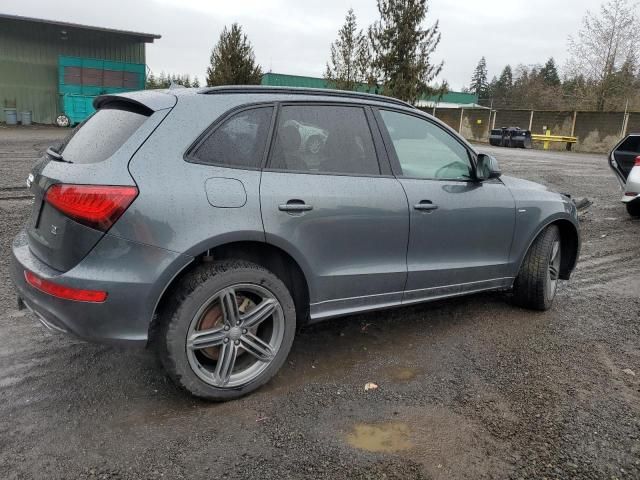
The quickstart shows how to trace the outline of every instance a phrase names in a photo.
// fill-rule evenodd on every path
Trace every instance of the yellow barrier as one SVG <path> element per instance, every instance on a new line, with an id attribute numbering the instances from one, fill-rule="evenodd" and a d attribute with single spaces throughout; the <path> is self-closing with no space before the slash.
<path id="1" fill-rule="evenodd" d="M 577 143 L 577 137 L 551 135 L 551 131 L 547 130 L 545 135 L 539 134 L 532 134 L 531 137 L 533 141 L 543 141 L 543 150 L 548 150 L 549 146 L 549 142 L 559 142 L 566 143 L 566 149 L 570 152 L 572 144 Z"/>

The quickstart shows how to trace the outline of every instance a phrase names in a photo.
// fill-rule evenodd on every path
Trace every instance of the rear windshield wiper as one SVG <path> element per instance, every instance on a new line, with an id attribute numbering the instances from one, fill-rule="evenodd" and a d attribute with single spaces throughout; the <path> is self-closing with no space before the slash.
<path id="1" fill-rule="evenodd" d="M 46 154 L 54 160 L 57 161 L 68 163 L 74 163 L 72 162 L 64 159 L 62 155 L 57 151 L 52 148 L 54 147 L 50 147 L 46 149 Z"/>

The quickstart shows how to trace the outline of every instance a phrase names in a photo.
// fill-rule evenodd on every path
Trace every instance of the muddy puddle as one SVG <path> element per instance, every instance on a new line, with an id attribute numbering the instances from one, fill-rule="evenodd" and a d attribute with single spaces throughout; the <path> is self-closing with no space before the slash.
<path id="1" fill-rule="evenodd" d="M 411 449 L 413 444 L 410 438 L 410 429 L 406 423 L 398 422 L 388 422 L 386 423 L 374 424 L 360 423 L 355 425 L 352 431 L 346 437 L 348 444 L 355 448 L 367 451 L 374 452 L 391 453 Z"/>

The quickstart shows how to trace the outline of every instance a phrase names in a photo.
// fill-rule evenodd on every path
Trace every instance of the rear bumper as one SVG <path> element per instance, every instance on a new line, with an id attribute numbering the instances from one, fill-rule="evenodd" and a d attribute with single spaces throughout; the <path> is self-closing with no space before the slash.
<path id="1" fill-rule="evenodd" d="M 53 269 L 39 260 L 29 249 L 27 235 L 23 230 L 14 240 L 12 247 L 12 258 L 11 275 L 19 297 L 47 328 L 73 334 L 86 340 L 104 343 L 128 343 L 144 345 L 147 341 L 149 325 L 159 299 L 172 278 L 191 262 L 192 258 L 170 251 L 121 239 L 106 234 L 89 254 L 74 268 L 64 273 Z M 102 303 L 78 302 L 57 298 L 44 293 L 27 284 L 24 275 L 26 269 L 45 279 L 76 288 L 108 291 L 108 299 Z"/>

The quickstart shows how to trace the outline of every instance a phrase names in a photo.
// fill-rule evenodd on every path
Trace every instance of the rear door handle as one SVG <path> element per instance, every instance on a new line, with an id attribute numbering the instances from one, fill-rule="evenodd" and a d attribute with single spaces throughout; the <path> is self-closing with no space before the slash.
<path id="1" fill-rule="evenodd" d="M 281 211 L 294 213 L 310 211 L 313 209 L 313 206 L 305 203 L 301 200 L 290 200 L 285 204 L 280 204 L 277 208 Z"/>
<path id="2" fill-rule="evenodd" d="M 424 211 L 432 211 L 437 209 L 439 207 L 435 204 L 434 204 L 429 200 L 423 200 L 419 203 L 414 205 L 414 209 Z"/>

